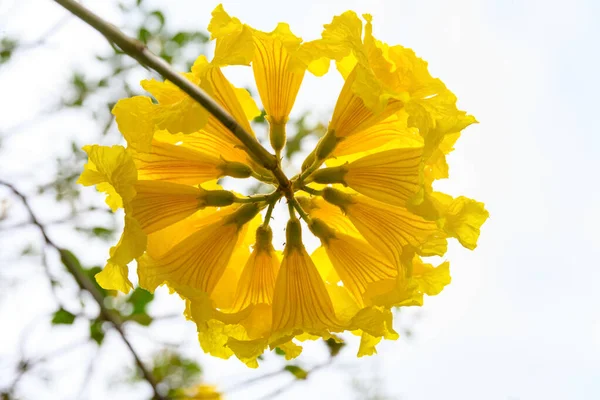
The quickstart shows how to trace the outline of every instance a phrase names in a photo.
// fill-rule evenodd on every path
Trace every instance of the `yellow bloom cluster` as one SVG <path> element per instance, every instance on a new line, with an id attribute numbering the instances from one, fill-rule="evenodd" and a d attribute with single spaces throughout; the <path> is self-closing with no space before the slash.
<path id="1" fill-rule="evenodd" d="M 172 83 L 146 79 L 141 86 L 154 97 L 137 96 L 119 101 L 112 111 L 128 147 L 85 146 L 89 159 L 79 182 L 105 192 L 111 209 L 125 209 L 125 228 L 119 243 L 111 249 L 106 266 L 95 278 L 104 288 L 126 292 L 133 287 L 128 278 L 128 264 L 135 259 L 140 286 L 151 291 L 164 284 L 186 301 L 185 316 L 196 323 L 201 347 L 210 354 L 224 358 L 234 355 L 251 367 L 257 366 L 257 358 L 268 348 L 280 347 L 290 359 L 301 353 L 298 341 L 332 337 L 347 330 L 362 337 L 358 356 L 373 354 L 379 340 L 399 337 L 392 327 L 392 307 L 421 306 L 425 295 L 437 295 L 450 281 L 448 262 L 434 267 L 421 257 L 445 255 L 448 238 L 456 238 L 464 247 L 475 249 L 480 228 L 489 215 L 482 203 L 465 197 L 455 198 L 433 190 L 433 181 L 448 177 L 446 158 L 463 129 L 476 120 L 456 107 L 456 98 L 441 81 L 429 75 L 426 63 L 405 47 L 388 45 L 372 37 L 371 15 L 360 18 L 350 10 L 325 25 L 321 38 L 305 43 L 282 22 L 271 32 L 261 32 L 231 17 L 219 5 L 208 28 L 216 44 L 213 60 L 199 57 L 186 77 L 228 111 L 242 128 L 254 135 L 249 121 L 261 113 L 247 91 L 233 86 L 220 70 L 226 65 L 251 65 L 270 129 L 269 138 L 278 159 L 286 141 L 286 125 L 306 70 L 320 77 L 328 71 L 332 59 L 345 80 L 326 134 L 304 162 L 301 173 L 282 183 L 272 167 L 262 162 L 232 132 Z M 244 196 L 223 189 L 215 182 L 221 177 L 254 178 L 275 187 L 271 194 Z M 274 204 L 285 197 L 290 211 L 283 254 L 273 248 L 270 222 Z M 309 256 L 302 240 L 302 227 L 296 212 L 323 245 Z"/>

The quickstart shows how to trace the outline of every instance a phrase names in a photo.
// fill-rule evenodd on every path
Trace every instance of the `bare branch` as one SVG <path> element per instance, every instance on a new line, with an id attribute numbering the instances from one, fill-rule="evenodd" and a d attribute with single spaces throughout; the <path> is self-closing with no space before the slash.
<path id="1" fill-rule="evenodd" d="M 105 306 L 103 296 L 94 284 L 74 262 L 68 252 L 60 247 L 49 238 L 44 225 L 40 223 L 32 209 L 26 196 L 23 194 L 11 184 L 0 180 L 0 184 L 6 187 L 16 195 L 22 202 L 29 214 L 33 224 L 38 227 L 47 245 L 55 249 L 59 252 L 62 262 L 82 290 L 89 292 L 100 308 L 100 313 L 105 320 L 110 322 L 121 337 L 133 356 L 138 367 L 141 371 L 145 380 L 150 384 L 153 390 L 155 399 L 160 400 L 167 400 L 164 396 L 160 394 L 157 388 L 157 384 L 152 374 L 146 367 L 126 336 L 123 326 L 123 323 L 118 315 L 114 313 Z"/>

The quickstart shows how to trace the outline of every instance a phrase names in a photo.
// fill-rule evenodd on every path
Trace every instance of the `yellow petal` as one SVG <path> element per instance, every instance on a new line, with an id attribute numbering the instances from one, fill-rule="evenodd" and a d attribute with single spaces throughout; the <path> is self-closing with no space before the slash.
<path id="1" fill-rule="evenodd" d="M 304 332 L 319 336 L 324 335 L 330 330 L 339 331 L 340 327 L 335 315 L 331 300 L 315 266 L 303 247 L 288 247 L 285 252 L 275 286 L 273 302 L 273 334 L 275 338 L 298 334 Z"/>
<path id="2" fill-rule="evenodd" d="M 239 310 L 253 304 L 265 303 L 266 304 L 272 304 L 275 281 L 279 268 L 279 261 L 269 238 L 268 243 L 261 243 L 256 245 L 244 268 L 238 284 L 233 310 Z"/>
<path id="3" fill-rule="evenodd" d="M 382 307 L 367 307 L 358 312 L 356 316 L 352 319 L 351 326 L 368 333 L 369 334 L 376 337 L 382 337 L 389 340 L 395 340 L 400 336 L 393 330 L 393 315 L 389 309 Z"/>
<path id="4" fill-rule="evenodd" d="M 103 288 L 107 290 L 113 290 L 120 291 L 124 293 L 128 293 L 134 287 L 128 277 L 128 270 L 127 266 L 115 264 L 110 262 L 105 265 L 104 269 L 95 275 L 95 278 L 98 284 Z"/>
<path id="5" fill-rule="evenodd" d="M 340 279 L 331 262 L 326 250 L 323 246 L 319 246 L 311 255 L 311 257 L 323 281 L 336 284 L 340 281 Z"/>
<path id="6" fill-rule="evenodd" d="M 285 353 L 285 358 L 286 360 L 290 360 L 295 358 L 299 356 L 302 352 L 303 348 L 300 346 L 291 341 L 284 343 L 277 346 L 278 347 Z"/>
<path id="7" fill-rule="evenodd" d="M 382 337 L 376 337 L 369 334 L 365 332 L 362 332 L 360 344 L 358 352 L 356 357 L 370 356 L 377 353 L 375 346 L 381 341 Z"/>
<path id="8" fill-rule="evenodd" d="M 184 239 L 206 226 L 220 220 L 234 211 L 239 207 L 235 205 L 220 210 L 212 207 L 201 210 L 182 220 L 159 231 L 154 232 L 148 235 L 148 244 L 147 253 L 153 258 L 159 258 Z"/>
<path id="9" fill-rule="evenodd" d="M 314 174 L 314 180 L 319 183 L 343 183 L 359 193 L 388 204 L 399 206 L 405 206 L 408 199 L 412 197 L 421 189 L 422 181 L 422 148 L 399 148 L 379 152 L 366 156 L 343 166 L 321 169 Z"/>
<path id="10" fill-rule="evenodd" d="M 130 147 L 143 151 L 149 151 L 151 147 L 151 143 L 154 130 L 156 124 L 154 120 L 155 106 L 150 98 L 145 96 L 135 96 L 133 97 L 119 100 L 112 109 L 112 113 L 115 117 L 118 128 Z"/>
<path id="11" fill-rule="evenodd" d="M 252 130 L 248 121 L 248 114 L 256 113 L 257 108 L 251 97 L 242 93 L 240 89 L 234 87 L 223 74 L 220 68 L 212 64 L 208 64 L 199 59 L 192 68 L 192 72 L 200 78 L 200 86 L 216 101 L 229 112 L 240 125 L 249 133 L 254 135 Z M 216 135 L 237 143 L 242 144 L 232 133 L 215 118 L 211 115 L 204 130 Z"/>
<path id="12" fill-rule="evenodd" d="M 157 231 L 187 217 L 197 211 L 201 206 L 200 200 L 203 190 L 195 187 L 166 182 L 156 181 L 139 181 L 135 186 L 137 194 L 131 202 L 132 216 L 139 221 L 142 228 L 147 234 Z"/>
<path id="13" fill-rule="evenodd" d="M 253 31 L 256 51 L 252 64 L 258 91 L 267 114 L 269 122 L 276 125 L 284 125 L 287 121 L 303 79 L 306 67 L 302 68 L 294 59 L 295 53 L 299 47 L 301 39 L 292 34 L 287 24 L 280 23 L 272 33 L 266 33 L 258 31 Z"/>
<path id="14" fill-rule="evenodd" d="M 94 145 L 90 146 L 84 146 L 84 150 L 88 155 L 88 163 L 84 166 L 84 170 L 77 182 L 85 186 L 97 185 L 97 189 L 106 192 L 108 196 L 106 201 L 113 211 L 123 206 L 124 202 L 129 202 L 135 195 L 134 185 L 137 179 L 137 173 L 135 165 L 129 153 L 121 146 L 115 146 L 109 147 L 103 146 Z"/>
<path id="15" fill-rule="evenodd" d="M 347 326 L 361 309 L 354 297 L 347 288 L 336 284 L 327 284 L 326 287 L 333 304 L 336 316 L 343 326 Z"/>
<path id="16" fill-rule="evenodd" d="M 267 346 L 268 343 L 266 339 L 258 339 L 250 341 L 242 341 L 230 337 L 225 345 L 232 350 L 238 359 L 245 363 L 250 368 L 258 368 L 257 358 L 262 355 Z"/>
<path id="17" fill-rule="evenodd" d="M 404 208 L 392 206 L 372 200 L 360 195 L 352 196 L 352 203 L 344 207 L 348 217 L 357 229 L 368 242 L 398 267 L 402 266 L 401 257 L 404 248 L 408 247 L 417 248 L 426 242 L 428 238 L 438 231 L 436 224 L 410 212 Z"/>
<path id="18" fill-rule="evenodd" d="M 417 129 L 412 128 L 408 128 L 407 123 L 408 114 L 401 111 L 391 115 L 383 120 L 364 129 L 338 143 L 331 157 L 341 158 L 340 157 L 358 153 L 362 154 L 370 150 L 374 150 L 384 146 L 391 148 L 410 147 L 419 147 L 423 146 L 423 140 L 419 134 Z M 338 165 L 342 162 L 337 161 L 334 165 Z"/>
<path id="19" fill-rule="evenodd" d="M 220 220 L 187 237 L 157 260 L 146 255 L 138 261 L 138 272 L 140 279 L 140 286 L 152 291 L 159 285 L 164 282 L 176 285 L 186 285 L 210 294 L 221 277 L 232 255 L 238 236 L 238 227 L 234 224 L 224 224 Z"/>
<path id="20" fill-rule="evenodd" d="M 238 100 L 248 121 L 252 121 L 257 117 L 261 115 L 261 111 L 252 97 L 250 93 L 247 89 L 241 88 L 234 88 L 235 93 Z"/>
<path id="21" fill-rule="evenodd" d="M 115 115 L 118 127 L 128 143 L 129 147 L 145 152 L 150 151 L 152 139 L 155 130 L 160 129 L 167 130 L 171 133 L 180 133 L 188 134 L 200 130 L 207 122 L 209 114 L 202 106 L 180 89 L 169 82 L 143 81 L 142 85 L 153 93 L 159 102 L 155 105 L 148 97 L 140 96 L 119 100 L 111 112 Z M 194 84 L 198 84 L 198 78 L 193 74 L 188 73 L 182 75 Z"/>
<path id="22" fill-rule="evenodd" d="M 353 236 L 361 237 L 360 233 L 352 223 L 339 208 L 334 205 L 329 203 L 320 197 L 314 197 L 308 198 L 299 196 L 298 199 L 303 209 L 313 218 L 317 218 L 323 220 L 329 226 L 337 231 Z"/>
<path id="23" fill-rule="evenodd" d="M 384 106 L 376 112 L 365 103 L 364 99 L 355 93 L 353 87 L 358 78 L 358 70 L 355 69 L 349 76 L 346 81 L 338 98 L 328 129 L 334 132 L 337 138 L 347 138 L 368 128 L 384 120 L 400 110 L 403 106 L 402 101 L 394 100 L 386 101 Z M 369 88 L 364 88 L 363 91 L 369 91 Z"/>
<path id="24" fill-rule="evenodd" d="M 439 208 L 442 217 L 441 221 L 441 225 L 443 229 L 449 236 L 457 238 L 462 245 L 471 250 L 476 248 L 478 239 L 480 235 L 480 228 L 489 216 L 489 212 L 485 209 L 484 204 L 468 198 L 461 196 L 454 199 Z"/>
<path id="25" fill-rule="evenodd" d="M 132 152 L 132 156 L 138 171 L 138 176 L 140 180 L 156 180 L 167 181 L 184 184 L 195 185 L 211 180 L 217 179 L 223 175 L 223 171 L 219 167 L 224 163 L 217 154 L 213 155 L 198 151 L 188 148 L 154 140 L 151 153 Z"/>
<path id="26" fill-rule="evenodd" d="M 159 285 L 165 282 L 172 287 L 186 286 L 210 295 L 222 276 L 232 256 L 240 235 L 246 232 L 244 226 L 258 214 L 259 208 L 256 204 L 245 204 L 214 222 L 202 226 L 202 228 L 188 236 L 158 257 L 153 257 L 147 253 L 138 260 L 138 273 L 140 280 L 140 286 L 152 291 Z M 210 217 L 218 217 L 222 214 L 214 214 Z"/>
<path id="27" fill-rule="evenodd" d="M 215 306 L 221 310 L 231 313 L 242 310 L 240 309 L 233 310 L 232 308 L 235 300 L 236 290 L 240 277 L 240 271 L 244 265 L 248 262 L 250 256 L 250 252 L 247 246 L 236 245 L 228 264 L 214 289 L 211 294 L 211 298 Z M 245 232 L 241 232 L 240 237 L 243 233 L 245 236 Z"/>
<path id="28" fill-rule="evenodd" d="M 230 17 L 220 3 L 212 12 L 212 18 L 209 24 L 208 29 L 211 34 L 211 39 L 217 40 L 213 62 L 217 65 L 249 65 L 252 59 L 254 53 L 254 49 L 251 29 L 243 24 L 236 18 Z"/>
<path id="29" fill-rule="evenodd" d="M 128 278 L 128 269 L 127 264 L 136 258 L 142 255 L 146 248 L 147 239 L 138 222 L 133 218 L 126 214 L 125 219 L 125 226 L 121 237 L 118 243 L 110 249 L 110 256 L 104 269 L 96 275 L 96 279 L 99 285 L 108 290 L 119 290 L 127 294 L 132 287 L 132 285 Z"/>
<path id="30" fill-rule="evenodd" d="M 397 269 L 371 246 L 367 243 L 354 237 L 342 233 L 336 232 L 335 237 L 329 238 L 323 241 L 324 246 L 330 259 L 346 288 L 351 292 L 358 303 L 362 305 L 363 301 L 362 296 L 369 284 L 381 280 L 395 278 L 398 274 Z"/>
<path id="31" fill-rule="evenodd" d="M 183 390 L 184 394 L 183 395 L 185 399 L 192 400 L 221 400 L 222 398 L 221 394 L 217 391 L 214 386 L 201 384 L 194 387 Z M 179 395 L 175 396 L 179 398 Z"/>
<path id="32" fill-rule="evenodd" d="M 430 264 L 423 263 L 419 256 L 413 260 L 413 276 L 419 287 L 422 292 L 430 296 L 436 295 L 440 293 L 446 285 L 448 285 L 451 281 L 449 270 L 449 263 L 445 262 L 436 267 Z"/>

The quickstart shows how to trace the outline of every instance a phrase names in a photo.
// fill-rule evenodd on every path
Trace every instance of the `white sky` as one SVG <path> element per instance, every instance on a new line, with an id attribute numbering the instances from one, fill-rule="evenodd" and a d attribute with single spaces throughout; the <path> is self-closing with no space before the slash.
<path id="1" fill-rule="evenodd" d="M 226 11 L 259 29 L 270 30 L 280 21 L 289 22 L 295 33 L 309 40 L 320 35 L 322 24 L 330 22 L 332 16 L 349 9 L 374 15 L 374 34 L 385 42 L 412 47 L 457 95 L 461 107 L 476 116 L 481 123 L 466 130 L 449 159 L 451 179 L 438 187 L 454 195 L 462 194 L 485 202 L 491 216 L 484 226 L 478 249 L 474 253 L 455 245 L 448 251 L 453 281 L 439 296 L 427 299 L 418 320 L 410 322 L 416 331 L 413 339 L 382 343 L 377 356 L 355 360 L 356 340 L 338 361 L 357 377 L 367 379 L 378 372 L 385 392 L 398 398 L 414 400 L 453 399 L 600 399 L 600 245 L 600 191 L 595 183 L 600 166 L 600 119 L 598 111 L 600 56 L 598 50 L 600 3 L 593 1 L 475 1 L 265 1 L 224 1 Z M 22 81 L 8 80 L 11 70 L 0 74 L 0 108 L 4 125 L 14 124 L 57 95 L 55 84 L 68 75 L 72 65 L 85 65 L 83 60 L 102 46 L 102 39 L 79 23 L 72 23 L 55 38 L 52 50 L 11 65 L 20 70 Z M 11 154 L 0 153 L 0 178 L 10 179 L 21 174 L 26 177 L 30 166 L 18 161 L 25 154 L 32 158 L 47 156 L 63 148 L 59 140 L 62 131 L 79 131 L 85 143 L 85 126 L 63 125 L 54 121 L 47 132 L 10 139 Z M 19 5 L 16 0 L 0 1 L 0 13 L 10 11 L 16 16 L 8 31 L 28 32 L 32 38 L 63 15 L 58 6 L 42 0 L 28 1 L 32 6 Z M 347 372 L 323 371 L 286 393 L 285 399 L 348 397 Z M 296 104 L 296 110 L 316 109 L 319 116 L 326 120 L 339 91 L 340 80 L 333 76 L 324 80 L 306 80 Z M 181 28 L 205 30 L 216 1 L 169 0 L 169 21 Z M 258 375 L 267 371 L 249 372 L 238 360 L 223 361 L 201 356 L 207 379 L 225 387 L 235 378 Z M 113 9 L 104 2 L 84 2 L 119 25 Z M 194 336 L 194 328 L 188 324 L 184 330 L 169 326 L 167 337 L 171 339 Z M 269 388 L 259 384 L 255 389 L 231 395 L 228 399 L 257 398 Z M 9 310 L 0 297 L 0 325 L 26 311 Z M 17 333 L 1 332 L 0 356 L 14 343 Z M 230 73 L 231 77 L 242 86 L 252 85 L 249 73 Z M 324 352 L 310 345 L 303 360 L 310 362 Z M 8 303 L 16 304 L 32 294 L 25 292 Z M 286 380 L 271 380 L 268 387 L 276 387 Z M 200 355 L 198 347 L 191 345 L 190 355 Z M 130 399 L 142 398 L 140 393 L 132 393 Z M 35 314 L 36 307 L 23 307 Z M 20 186 L 28 188 L 26 178 Z"/>

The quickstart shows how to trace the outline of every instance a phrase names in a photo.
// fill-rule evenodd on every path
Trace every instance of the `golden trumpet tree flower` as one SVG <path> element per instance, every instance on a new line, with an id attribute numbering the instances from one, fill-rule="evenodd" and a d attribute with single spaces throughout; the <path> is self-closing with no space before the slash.
<path id="1" fill-rule="evenodd" d="M 129 264 L 136 259 L 139 286 L 151 291 L 164 284 L 186 302 L 185 316 L 196 324 L 200 344 L 205 352 L 224 359 L 234 355 L 250 367 L 258 367 L 258 358 L 265 350 L 280 347 L 289 359 L 300 355 L 299 341 L 321 338 L 340 340 L 339 333 L 349 332 L 362 337 L 357 356 L 372 355 L 380 340 L 399 338 L 393 327 L 392 308 L 422 305 L 424 296 L 438 295 L 450 281 L 449 262 L 433 266 L 426 257 L 445 255 L 449 238 L 456 238 L 465 248 L 474 249 L 488 214 L 482 203 L 462 196 L 454 197 L 434 190 L 434 181 L 448 177 L 447 157 L 464 129 L 476 120 L 456 107 L 456 98 L 440 80 L 429 75 L 427 63 L 403 46 L 390 46 L 373 37 L 370 14 L 360 17 L 348 10 L 325 26 L 320 39 L 304 42 L 283 22 L 267 33 L 250 27 L 217 6 L 208 29 L 216 43 L 214 58 L 199 57 L 185 77 L 203 90 L 234 119 L 235 125 L 208 112 L 172 83 L 146 79 L 141 86 L 151 94 L 120 100 L 112 111 L 128 146 L 85 146 L 89 159 L 78 182 L 106 193 L 106 203 L 114 210 L 125 209 L 125 230 L 96 279 L 104 288 L 128 292 L 133 286 L 129 279 Z M 298 175 L 288 179 L 281 169 L 280 156 L 286 142 L 286 124 L 307 70 L 318 77 L 326 73 L 333 60 L 344 80 L 326 133 L 306 158 Z M 251 66 L 269 126 L 268 136 L 275 155 L 267 163 L 250 123 L 260 112 L 248 91 L 232 86 L 220 69 L 229 65 Z M 247 196 L 221 188 L 216 181 L 224 177 L 242 179 L 251 177 L 273 187 L 271 193 Z M 283 252 L 273 246 L 272 216 L 275 204 L 284 197 L 290 209 Z M 309 255 L 302 237 L 313 233 L 322 245 Z M 309 231 L 303 232 L 299 217 L 307 224 Z"/>

